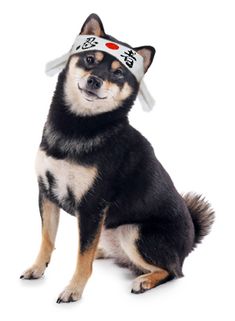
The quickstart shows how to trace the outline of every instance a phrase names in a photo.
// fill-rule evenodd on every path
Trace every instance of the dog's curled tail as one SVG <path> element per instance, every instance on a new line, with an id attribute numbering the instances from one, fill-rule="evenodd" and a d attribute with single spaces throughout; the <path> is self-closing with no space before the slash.
<path id="1" fill-rule="evenodd" d="M 202 195 L 198 195 L 190 192 L 191 193 L 184 194 L 183 197 L 185 201 L 192 218 L 192 220 L 194 224 L 195 232 L 195 245 L 199 243 L 200 243 L 204 236 L 206 236 L 210 231 L 210 230 L 215 218 L 215 214 L 214 211 L 208 201 L 206 201 L 204 197 Z"/>

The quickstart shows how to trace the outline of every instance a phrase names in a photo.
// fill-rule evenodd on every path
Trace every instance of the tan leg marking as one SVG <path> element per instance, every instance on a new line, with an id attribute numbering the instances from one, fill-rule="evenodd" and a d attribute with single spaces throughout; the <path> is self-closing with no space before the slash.
<path id="1" fill-rule="evenodd" d="M 57 303 L 66 302 L 72 302 L 76 301 L 81 298 L 84 288 L 92 272 L 92 265 L 95 255 L 100 235 L 104 220 L 104 216 L 99 225 L 95 238 L 91 244 L 88 249 L 87 249 L 82 253 L 80 253 L 80 240 L 78 243 L 78 255 L 76 269 L 74 274 L 69 284 L 65 289 L 59 296 Z M 78 227 L 79 225 L 79 218 L 78 220 Z"/>
<path id="2" fill-rule="evenodd" d="M 145 260 L 137 248 L 136 243 L 136 242 L 139 238 L 139 229 L 137 225 L 133 224 L 129 224 L 118 227 L 118 237 L 120 244 L 121 247 L 132 263 L 133 263 L 142 270 L 146 272 L 153 272 L 161 270 L 158 267 L 147 262 Z"/>
<path id="3" fill-rule="evenodd" d="M 138 277 L 134 280 L 132 290 L 131 292 L 137 294 L 142 293 L 146 291 L 155 287 L 169 276 L 169 274 L 167 271 L 163 270 L 159 270 L 154 272 L 142 275 Z"/>
<path id="4" fill-rule="evenodd" d="M 124 225 L 118 228 L 118 235 L 121 247 L 126 254 L 130 260 L 134 264 L 143 271 L 146 273 L 138 277 L 133 281 L 132 293 L 142 293 L 148 290 L 157 286 L 158 284 L 169 276 L 169 273 L 165 270 L 159 267 L 146 262 L 144 258 L 139 251 L 136 245 L 136 242 L 139 238 L 139 230 L 138 226 L 133 224 L 134 225 Z"/>
<path id="5" fill-rule="evenodd" d="M 37 257 L 34 264 L 27 270 L 23 274 L 21 277 L 23 279 L 35 279 L 40 278 L 43 274 L 45 269 L 50 261 L 52 251 L 53 251 L 59 220 L 59 208 L 55 204 L 51 202 L 47 199 L 44 199 L 42 205 L 42 239 L 40 249 Z"/>

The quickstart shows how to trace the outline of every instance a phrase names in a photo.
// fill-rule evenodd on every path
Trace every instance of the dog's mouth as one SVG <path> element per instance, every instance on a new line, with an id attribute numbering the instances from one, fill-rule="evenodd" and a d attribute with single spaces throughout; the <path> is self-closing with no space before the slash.
<path id="1" fill-rule="evenodd" d="M 84 98 L 88 101 L 93 101 L 98 99 L 103 100 L 101 99 L 105 99 L 108 97 L 104 96 L 106 97 L 101 97 L 96 93 L 92 91 L 85 89 L 81 88 L 78 84 L 79 91 L 80 90 L 83 95 Z"/>

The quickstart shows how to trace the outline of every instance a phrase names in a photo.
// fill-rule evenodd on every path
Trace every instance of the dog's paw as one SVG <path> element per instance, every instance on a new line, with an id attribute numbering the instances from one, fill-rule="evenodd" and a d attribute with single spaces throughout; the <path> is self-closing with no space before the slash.
<path id="1" fill-rule="evenodd" d="M 56 302 L 59 303 L 66 303 L 78 301 L 81 297 L 82 294 L 78 289 L 72 288 L 68 286 L 69 287 L 66 287 L 64 291 L 60 294 Z"/>
<path id="2" fill-rule="evenodd" d="M 25 271 L 20 277 L 20 279 L 25 279 L 29 280 L 38 279 L 42 277 L 44 273 L 45 267 L 42 267 L 37 265 L 33 265 L 33 266 Z"/>
<path id="3" fill-rule="evenodd" d="M 144 293 L 146 291 L 151 289 L 152 287 L 152 285 L 150 281 L 146 278 L 142 276 L 141 276 L 137 278 L 136 278 L 133 283 L 131 293 L 137 294 Z"/>

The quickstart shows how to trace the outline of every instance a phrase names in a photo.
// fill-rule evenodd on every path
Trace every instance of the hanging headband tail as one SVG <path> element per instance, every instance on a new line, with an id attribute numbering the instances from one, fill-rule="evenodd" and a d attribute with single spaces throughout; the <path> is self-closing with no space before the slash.
<path id="1" fill-rule="evenodd" d="M 152 110 L 155 104 L 155 100 L 154 99 L 150 93 L 143 79 L 140 84 L 138 96 L 140 102 L 144 111 L 148 112 Z"/>
<path id="2" fill-rule="evenodd" d="M 66 64 L 66 63 L 70 56 L 70 52 L 66 54 L 49 62 L 46 65 L 45 71 L 48 76 L 53 76 L 61 71 L 62 71 Z"/>

